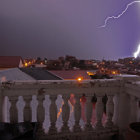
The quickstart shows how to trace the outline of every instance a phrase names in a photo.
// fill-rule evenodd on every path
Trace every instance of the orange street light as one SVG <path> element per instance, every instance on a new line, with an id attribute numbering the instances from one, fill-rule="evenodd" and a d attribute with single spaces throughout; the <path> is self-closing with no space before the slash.
<path id="1" fill-rule="evenodd" d="M 79 77 L 78 76 L 77 81 L 79 81 L 79 82 L 83 80 L 83 77 Z"/>

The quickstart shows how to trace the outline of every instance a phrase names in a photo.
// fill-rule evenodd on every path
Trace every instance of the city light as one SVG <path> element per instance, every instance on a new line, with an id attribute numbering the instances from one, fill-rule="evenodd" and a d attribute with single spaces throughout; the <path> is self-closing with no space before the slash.
<path id="1" fill-rule="evenodd" d="M 94 75 L 94 73 L 92 72 L 87 72 L 88 75 Z"/>
<path id="2" fill-rule="evenodd" d="M 26 68 L 28 65 L 28 63 L 27 63 L 24 64 Z"/>
<path id="3" fill-rule="evenodd" d="M 79 81 L 79 82 L 83 80 L 83 77 L 79 77 L 78 76 L 77 81 Z"/>
<path id="4" fill-rule="evenodd" d="M 115 75 L 117 73 L 115 71 L 111 71 L 113 72 L 111 73 Z"/>

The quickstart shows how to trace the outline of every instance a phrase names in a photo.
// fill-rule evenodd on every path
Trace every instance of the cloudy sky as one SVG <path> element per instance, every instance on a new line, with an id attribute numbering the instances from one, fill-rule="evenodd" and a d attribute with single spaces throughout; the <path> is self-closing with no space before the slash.
<path id="1" fill-rule="evenodd" d="M 81 59 L 116 59 L 121 57 L 132 56 L 137 47 L 140 42 L 140 3 L 136 3 L 129 7 L 127 12 L 122 16 L 119 19 L 109 20 L 107 26 L 104 28 L 99 28 L 99 26 L 103 25 L 105 20 L 107 16 L 116 16 L 121 13 L 132 0 L 1 0 L 0 3 L 0 55 L 19 55 L 23 57 L 46 57 L 50 59 L 60 57 L 58 56 L 73 55 Z"/>

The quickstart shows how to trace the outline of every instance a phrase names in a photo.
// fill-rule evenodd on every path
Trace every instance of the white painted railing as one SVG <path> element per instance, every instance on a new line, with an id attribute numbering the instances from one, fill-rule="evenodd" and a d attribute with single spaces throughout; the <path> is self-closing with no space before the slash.
<path id="1" fill-rule="evenodd" d="M 137 90 L 135 87 L 136 85 L 132 83 L 140 78 L 133 77 L 126 78 L 120 78 L 113 79 L 107 80 L 95 80 L 83 81 L 79 82 L 74 80 L 72 81 L 65 81 L 61 80 L 53 81 L 20 81 L 22 82 L 17 81 L 1 83 L 0 90 L 0 118 L 1 122 L 6 120 L 3 111 L 2 111 L 4 103 L 4 97 L 8 97 L 9 101 L 11 105 L 9 110 L 10 122 L 13 123 L 18 122 L 20 115 L 18 115 L 18 108 L 17 104 L 19 96 L 22 96 L 24 101 L 25 105 L 23 109 L 23 121 L 32 121 L 32 112 L 35 108 L 31 107 L 32 96 L 36 95 L 38 103 L 36 110 L 37 118 L 37 122 L 39 123 L 37 135 L 38 135 L 39 139 L 86 139 L 103 138 L 111 136 L 118 133 L 118 130 L 122 130 L 126 129 L 129 122 L 137 120 L 138 112 L 137 114 L 138 108 L 138 99 L 140 99 L 140 94 L 138 94 L 140 88 L 137 81 Z M 42 126 L 45 119 L 45 107 L 44 103 L 46 94 L 47 96 L 48 94 L 50 103 L 49 108 L 49 112 L 47 112 L 49 115 L 50 127 L 46 134 Z M 81 98 L 84 93 L 86 98 L 85 111 L 86 121 L 82 129 L 80 122 L 81 118 Z M 71 111 L 69 102 L 71 94 L 74 94 L 73 112 L 74 116 L 74 124 L 71 129 L 69 126 L 69 122 Z M 96 121 L 92 124 L 93 110 L 93 104 L 91 101 L 95 94 L 97 101 L 95 105 L 95 115 Z M 59 112 L 56 102 L 58 96 L 62 95 L 63 102 L 61 112 Z M 62 121 L 62 126 L 60 130 L 57 129 L 56 124 L 58 117 L 58 112 L 61 113 Z M 106 95 L 108 99 L 106 105 L 105 121 L 103 124 L 104 103 L 103 105 L 102 98 Z M 133 107 L 137 108 L 137 110 L 134 110 Z M 128 119 L 126 119 L 126 114 Z"/>

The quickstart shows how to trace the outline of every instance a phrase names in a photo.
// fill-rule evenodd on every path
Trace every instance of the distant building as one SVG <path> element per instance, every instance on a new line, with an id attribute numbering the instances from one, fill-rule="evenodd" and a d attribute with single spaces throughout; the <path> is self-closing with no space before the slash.
<path id="1" fill-rule="evenodd" d="M 50 70 L 62 70 L 63 68 L 63 63 L 62 65 L 61 61 L 57 60 L 49 60 L 47 65 L 47 69 Z"/>
<path id="2" fill-rule="evenodd" d="M 15 68 L 19 68 L 23 67 L 23 61 L 21 57 L 19 56 L 0 56 L 0 69 L 4 69 Z"/>
<path id="3" fill-rule="evenodd" d="M 47 66 L 42 63 L 40 64 L 36 64 L 32 65 L 32 67 L 41 68 L 45 68 Z"/>

